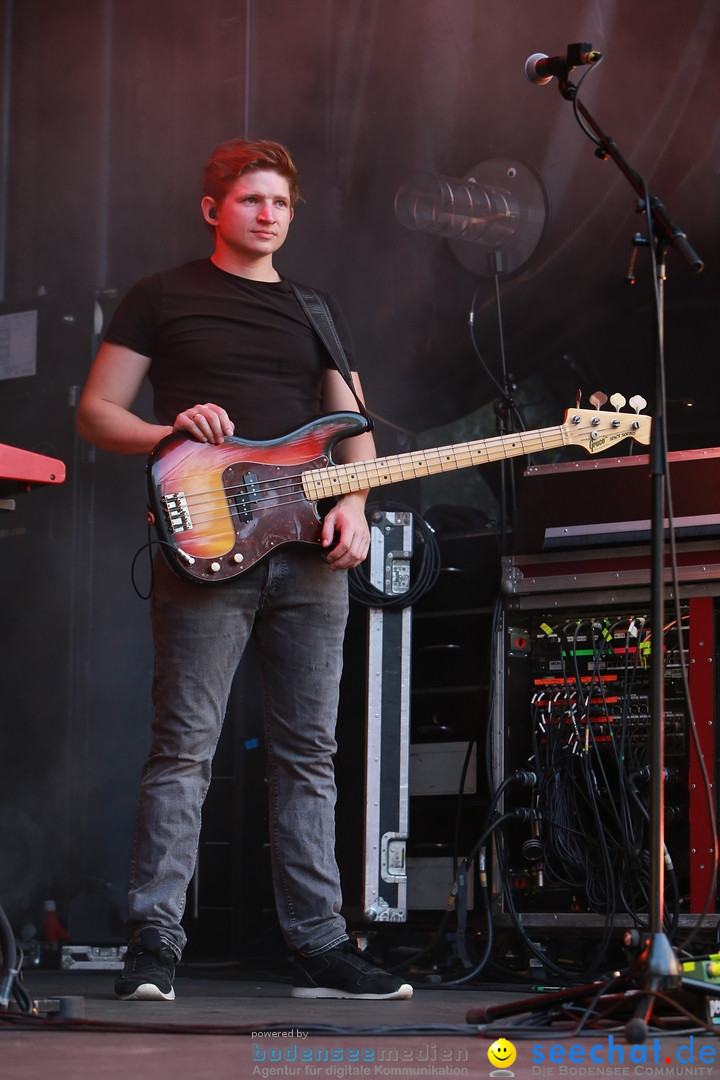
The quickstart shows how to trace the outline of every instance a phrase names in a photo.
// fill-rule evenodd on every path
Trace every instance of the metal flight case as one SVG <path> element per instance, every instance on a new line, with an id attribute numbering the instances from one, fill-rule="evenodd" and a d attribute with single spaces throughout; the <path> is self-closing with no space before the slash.
<path id="1" fill-rule="evenodd" d="M 411 644 L 411 608 L 403 605 L 402 596 L 409 591 L 413 540 L 413 514 L 407 511 L 376 509 L 370 513 L 371 546 L 362 575 L 369 587 L 362 604 L 354 604 L 346 644 L 346 673 L 342 690 L 338 737 L 338 858 L 343 876 L 344 910 L 361 923 L 404 922 L 407 917 L 407 874 L 406 857 L 408 829 Z M 361 642 L 364 646 L 364 664 L 360 663 Z M 358 807 L 362 805 L 362 822 L 358 821 Z M 363 778 L 363 794 L 359 790 L 360 774 Z"/>

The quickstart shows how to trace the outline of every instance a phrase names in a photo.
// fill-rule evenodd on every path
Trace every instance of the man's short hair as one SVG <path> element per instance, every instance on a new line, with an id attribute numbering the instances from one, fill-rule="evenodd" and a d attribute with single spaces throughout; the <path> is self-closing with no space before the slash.
<path id="1" fill-rule="evenodd" d="M 231 188 L 243 173 L 255 170 L 272 170 L 285 177 L 288 181 L 291 205 L 295 203 L 300 196 L 298 184 L 298 171 L 286 147 L 279 143 L 268 140 L 253 141 L 240 139 L 234 139 L 219 144 L 214 150 L 206 163 L 203 174 L 203 194 L 212 197 L 218 206 L 222 203 Z"/>

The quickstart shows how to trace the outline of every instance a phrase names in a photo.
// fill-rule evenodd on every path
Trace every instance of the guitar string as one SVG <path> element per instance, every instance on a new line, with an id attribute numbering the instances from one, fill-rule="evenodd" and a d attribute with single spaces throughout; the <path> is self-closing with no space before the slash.
<path id="1" fill-rule="evenodd" d="M 388 483 L 399 482 L 418 475 L 417 469 L 423 470 L 419 475 L 427 475 L 427 467 L 448 463 L 449 467 L 446 471 L 456 471 L 459 461 L 464 460 L 460 468 L 489 463 L 492 459 L 488 453 L 480 455 L 490 441 L 496 447 L 499 443 L 510 442 L 509 448 L 518 450 L 517 456 L 555 447 L 564 443 L 554 443 L 550 446 L 545 446 L 543 436 L 560 429 L 549 428 L 532 434 L 538 440 L 531 445 L 526 433 L 523 439 L 501 436 L 483 442 L 482 448 L 471 442 L 400 455 L 396 458 L 387 457 L 355 462 L 334 464 L 306 469 L 299 473 L 236 485 L 234 490 L 270 488 L 280 482 L 292 484 L 301 481 L 304 476 L 312 480 L 313 473 L 327 473 L 345 477 L 345 483 L 351 478 L 384 480 Z M 225 495 L 233 491 L 233 486 L 194 492 L 192 497 L 196 499 L 206 496 Z M 326 483 L 320 479 L 319 486 L 330 489 L 320 497 L 332 497 L 335 493 L 331 479 Z M 257 462 L 247 460 L 248 469 L 255 465 L 274 467 L 271 462 Z M 161 479 L 166 486 L 173 481 L 173 470 Z"/>
<path id="2" fill-rule="evenodd" d="M 260 511 L 308 501 L 302 485 L 302 478 L 308 476 L 312 483 L 312 472 L 329 472 L 333 467 L 323 469 L 308 469 L 302 473 L 262 480 L 240 483 L 226 487 L 190 493 L 185 496 L 185 503 L 194 523 L 212 521 L 218 510 L 223 517 L 227 512 L 229 503 L 235 502 L 235 509 L 242 514 L 245 502 L 247 510 Z M 400 475 L 395 475 L 392 469 L 382 470 L 383 459 L 378 459 L 372 468 L 358 469 L 356 464 L 335 466 L 335 475 L 344 474 L 346 483 L 357 478 L 359 491 L 365 486 L 364 481 L 382 481 L 387 484 L 427 475 L 427 460 L 420 462 L 407 462 L 408 468 L 402 469 Z M 465 460 L 461 454 L 449 459 L 446 454 L 443 459 L 434 464 L 448 463 L 450 467 L 444 471 L 456 471 L 461 460 L 460 468 L 485 464 L 490 459 Z M 316 486 L 320 488 L 319 499 L 333 497 L 338 493 L 332 480 L 320 481 Z"/>
<path id="3" fill-rule="evenodd" d="M 194 520 L 212 520 L 218 507 L 225 515 L 228 500 L 238 500 L 237 510 L 242 511 L 241 499 L 247 500 L 247 510 L 264 510 L 307 500 L 302 483 L 303 478 L 313 480 L 313 474 L 326 473 L 345 478 L 345 484 L 351 479 L 375 481 L 375 487 L 429 475 L 427 468 L 439 466 L 438 473 L 486 464 L 498 459 L 490 456 L 489 450 L 501 447 L 507 452 L 502 457 L 518 456 L 565 445 L 564 426 L 511 436 L 498 436 L 478 443 L 470 442 L 410 453 L 393 458 L 388 457 L 356 462 L 309 468 L 298 473 L 191 493 L 186 496 L 186 504 Z M 324 481 L 321 477 L 315 485 L 322 489 L 318 498 L 330 498 L 338 494 L 331 479 Z M 162 480 L 165 485 L 172 481 L 172 471 Z M 249 461 L 246 465 L 272 465 L 268 463 Z M 508 454 L 507 449 L 518 450 L 516 455 Z M 545 444 L 551 433 L 553 437 L 550 445 Z"/>
<path id="4" fill-rule="evenodd" d="M 302 486 L 302 473 L 292 476 L 236 485 L 187 494 L 184 501 L 194 523 L 199 525 L 220 516 L 224 517 L 230 509 L 242 514 L 243 510 L 258 512 L 308 501 Z M 360 485 L 364 479 L 382 480 L 386 483 L 399 482 L 417 476 L 428 475 L 424 463 L 415 463 L 416 467 L 404 470 L 399 476 L 393 475 L 392 471 L 383 472 L 380 468 L 366 471 L 339 467 L 349 477 L 357 477 Z M 337 494 L 332 481 L 321 482 L 319 498 L 329 498 Z M 485 464 L 483 460 L 463 461 L 461 467 Z M 454 471 L 460 458 L 456 458 L 452 463 L 450 471 Z M 234 502 L 235 506 L 227 506 Z"/>

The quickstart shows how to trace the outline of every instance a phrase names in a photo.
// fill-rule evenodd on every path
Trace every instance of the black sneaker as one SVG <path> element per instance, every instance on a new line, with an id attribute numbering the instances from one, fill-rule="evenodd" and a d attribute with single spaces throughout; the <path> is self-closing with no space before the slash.
<path id="1" fill-rule="evenodd" d="M 115 981 L 115 994 L 123 1000 L 174 1000 L 173 982 L 176 959 L 175 953 L 161 938 L 156 927 L 146 927 L 128 944 L 122 976 Z"/>
<path id="2" fill-rule="evenodd" d="M 362 951 L 349 941 L 344 942 L 316 956 L 308 957 L 296 954 L 292 996 L 306 998 L 346 998 L 387 1000 L 392 999 L 410 999 L 414 991 L 411 985 L 381 969 L 367 960 Z"/>

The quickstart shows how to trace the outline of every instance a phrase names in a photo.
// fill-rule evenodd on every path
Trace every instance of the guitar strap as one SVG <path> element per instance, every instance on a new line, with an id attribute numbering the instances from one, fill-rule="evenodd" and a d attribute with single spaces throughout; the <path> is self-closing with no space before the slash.
<path id="1" fill-rule="evenodd" d="M 348 385 L 357 403 L 359 411 L 368 422 L 370 431 L 373 427 L 373 421 L 355 390 L 348 361 L 326 300 L 312 288 L 288 281 L 300 305 L 312 326 L 332 358 L 336 367 Z"/>

